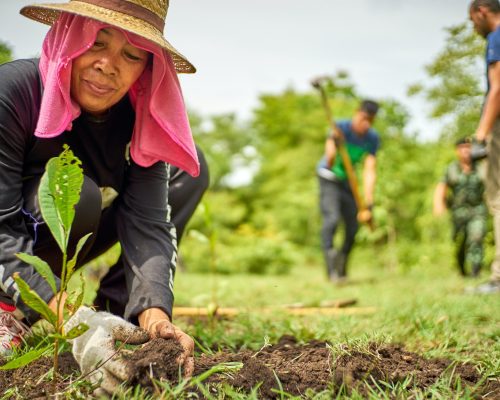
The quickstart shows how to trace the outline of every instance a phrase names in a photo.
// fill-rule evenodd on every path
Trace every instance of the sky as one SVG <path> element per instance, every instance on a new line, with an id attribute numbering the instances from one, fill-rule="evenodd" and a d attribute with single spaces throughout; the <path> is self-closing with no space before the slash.
<path id="1" fill-rule="evenodd" d="M 358 91 L 364 97 L 397 99 L 407 107 L 412 116 L 409 129 L 424 139 L 431 139 L 437 136 L 440 124 L 427 118 L 429 108 L 422 99 L 406 97 L 408 85 L 428 80 L 423 67 L 432 61 L 443 47 L 446 35 L 444 28 L 467 21 L 469 0 L 256 0 L 249 1 L 227 0 L 171 0 L 164 33 L 166 38 L 197 67 L 198 71 L 195 75 L 179 75 L 187 106 L 205 116 L 233 112 L 242 120 L 249 119 L 261 93 L 277 94 L 290 87 L 301 91 L 310 89 L 310 79 L 320 75 L 332 75 L 341 70 L 348 72 Z M 23 0 L 0 0 L 0 40 L 7 42 L 13 48 L 15 58 L 36 57 L 48 27 L 21 16 L 18 12 L 21 7 L 32 2 Z"/>

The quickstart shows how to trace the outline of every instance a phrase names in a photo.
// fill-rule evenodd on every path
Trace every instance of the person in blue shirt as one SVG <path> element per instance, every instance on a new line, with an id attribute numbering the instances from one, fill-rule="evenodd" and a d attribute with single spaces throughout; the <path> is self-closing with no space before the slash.
<path id="1" fill-rule="evenodd" d="M 379 147 L 379 136 L 372 126 L 379 108 L 378 104 L 371 100 L 363 100 L 351 120 L 338 121 L 337 126 L 343 134 L 343 141 L 354 168 L 358 165 L 363 164 L 363 188 L 365 203 L 367 207 L 362 216 L 359 212 L 348 181 L 346 170 L 341 158 L 337 151 L 338 140 L 330 133 L 326 140 L 325 147 L 325 153 L 318 165 L 317 172 L 320 190 L 320 208 L 323 220 L 321 232 L 321 242 L 329 279 L 335 283 L 344 280 L 347 275 L 347 260 L 354 243 L 356 233 L 358 229 L 358 221 L 362 222 L 372 220 L 371 210 L 374 200 L 374 191 L 376 179 L 376 154 Z M 345 227 L 344 242 L 340 249 L 335 249 L 333 244 L 336 231 L 342 219 Z"/>
<path id="2" fill-rule="evenodd" d="M 500 293 L 500 61 L 500 4 L 498 0 L 473 0 L 469 8 L 469 15 L 476 32 L 487 40 L 487 44 L 485 60 L 486 66 L 487 90 L 482 110 L 481 118 L 475 133 L 475 137 L 478 142 L 486 145 L 488 150 L 487 167 L 487 174 L 485 183 L 486 193 L 486 198 L 490 212 L 493 216 L 493 224 L 495 243 L 495 256 L 491 266 L 491 277 L 488 283 L 478 286 L 477 291 L 481 293 Z"/>

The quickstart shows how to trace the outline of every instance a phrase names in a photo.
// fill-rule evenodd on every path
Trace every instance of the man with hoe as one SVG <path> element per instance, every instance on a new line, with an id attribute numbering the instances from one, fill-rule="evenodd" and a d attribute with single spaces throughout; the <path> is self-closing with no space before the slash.
<path id="1" fill-rule="evenodd" d="M 378 104 L 371 100 L 363 100 L 351 119 L 339 121 L 326 139 L 324 156 L 320 161 L 317 169 L 320 191 L 320 208 L 323 219 L 321 234 L 322 248 L 327 269 L 328 278 L 333 282 L 341 282 L 346 279 L 348 257 L 354 244 L 355 236 L 359 226 L 358 222 L 368 222 L 372 220 L 372 211 L 376 178 L 376 154 L 379 147 L 379 136 L 372 126 L 379 108 Z M 348 158 L 347 162 L 355 166 L 363 163 L 363 179 L 364 197 L 366 206 L 360 210 L 356 187 L 352 187 L 352 177 L 344 162 L 344 157 Z M 342 219 L 345 227 L 344 242 L 340 249 L 334 249 L 334 236 Z M 342 146 L 345 150 L 346 156 L 341 157 Z"/>
<path id="2" fill-rule="evenodd" d="M 500 292 L 500 117 L 500 4 L 498 0 L 473 0 L 469 8 L 469 15 L 476 32 L 487 40 L 486 58 L 486 66 L 487 90 L 480 121 L 475 133 L 475 138 L 480 145 L 484 146 L 488 149 L 486 185 L 486 199 L 493 218 L 493 224 L 495 243 L 495 256 L 491 268 L 491 277 L 489 282 L 479 286 L 476 290 L 481 293 L 493 293 Z"/>

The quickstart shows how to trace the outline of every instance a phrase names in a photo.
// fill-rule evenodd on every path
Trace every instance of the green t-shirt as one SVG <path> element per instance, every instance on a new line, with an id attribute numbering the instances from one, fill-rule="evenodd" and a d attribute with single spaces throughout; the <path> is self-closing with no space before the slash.
<path id="1" fill-rule="evenodd" d="M 345 139 L 345 147 L 349 155 L 352 165 L 355 166 L 360 163 L 367 154 L 375 155 L 379 147 L 380 142 L 379 137 L 375 130 L 369 129 L 367 133 L 363 135 L 356 134 L 352 129 L 352 124 L 350 120 L 337 122 L 337 125 L 343 132 Z M 347 174 L 341 157 L 338 154 L 331 169 L 337 178 L 341 180 L 347 180 Z"/>

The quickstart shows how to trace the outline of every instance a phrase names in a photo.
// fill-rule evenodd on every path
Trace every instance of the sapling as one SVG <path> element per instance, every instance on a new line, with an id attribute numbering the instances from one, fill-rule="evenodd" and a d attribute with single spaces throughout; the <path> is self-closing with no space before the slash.
<path id="1" fill-rule="evenodd" d="M 61 315 L 63 295 L 74 272 L 78 256 L 85 243 L 91 234 L 86 235 L 79 239 L 73 255 L 69 260 L 68 248 L 71 229 L 75 214 L 75 207 L 80 199 L 80 194 L 83 182 L 83 173 L 80 160 L 75 156 L 68 146 L 64 145 L 62 153 L 57 157 L 52 158 L 47 162 L 45 172 L 41 179 L 38 191 L 39 204 L 42 216 L 62 253 L 62 261 L 60 282 L 58 290 L 56 278 L 49 264 L 37 256 L 24 253 L 15 254 L 21 260 L 33 266 L 36 270 L 48 283 L 56 299 L 57 308 L 55 312 L 51 310 L 46 302 L 16 273 L 14 279 L 18 287 L 21 297 L 25 304 L 37 312 L 49 322 L 54 329 L 54 333 L 47 335 L 51 341 L 48 346 L 41 349 L 34 349 L 0 367 L 2 369 L 12 369 L 21 367 L 37 359 L 47 352 L 52 347 L 54 352 L 53 373 L 54 388 L 57 382 L 58 358 L 60 344 L 65 341 L 77 337 L 86 331 L 88 327 L 82 324 L 75 327 L 68 332 L 64 332 L 64 324 L 72 313 L 81 306 L 83 299 L 83 281 L 78 294 L 65 301 L 63 315 Z"/>

